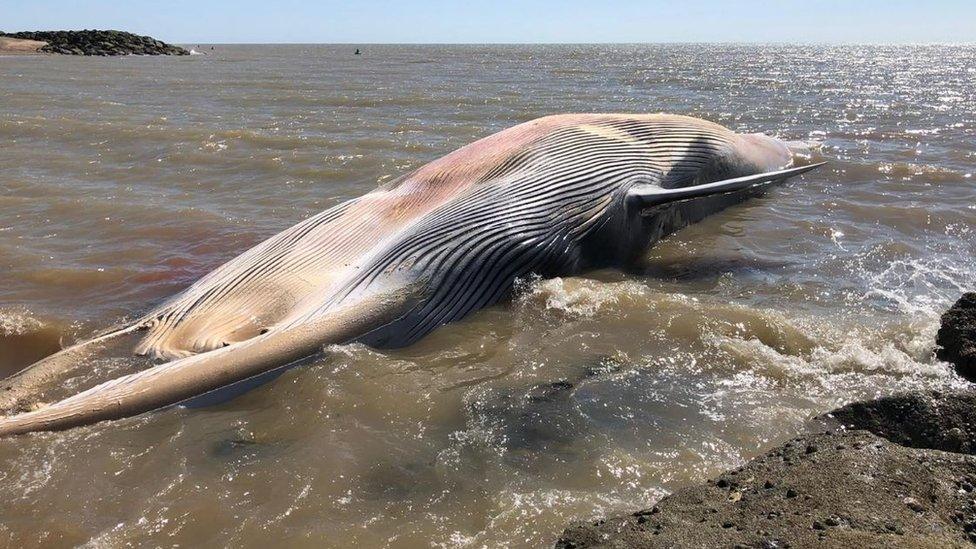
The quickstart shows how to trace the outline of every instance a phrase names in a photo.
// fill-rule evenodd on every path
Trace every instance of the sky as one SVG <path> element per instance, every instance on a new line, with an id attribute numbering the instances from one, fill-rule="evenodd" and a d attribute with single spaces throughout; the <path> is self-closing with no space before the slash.
<path id="1" fill-rule="evenodd" d="M 98 28 L 124 30 L 176 43 L 574 43 L 735 42 L 872 43 L 976 42 L 976 0 L 677 0 L 569 0 L 477 1 L 411 0 L 389 1 L 353 0 L 336 1 L 214 0 L 118 1 L 96 0 L 0 0 L 0 31 Z"/>

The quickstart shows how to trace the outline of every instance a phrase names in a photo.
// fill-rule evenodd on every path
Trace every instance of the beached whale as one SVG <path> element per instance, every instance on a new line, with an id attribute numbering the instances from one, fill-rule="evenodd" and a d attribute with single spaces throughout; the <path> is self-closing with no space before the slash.
<path id="1" fill-rule="evenodd" d="M 0 420 L 0 436 L 42 430 L 55 430 L 133 415 L 254 385 L 331 344 L 357 341 L 379 347 L 408 346 L 436 328 L 501 300 L 520 276 L 569 276 L 602 267 L 624 267 L 636 261 L 661 237 L 816 165 L 793 167 L 793 156 L 785 143 L 760 134 L 738 134 L 716 124 L 689 117 L 659 114 L 576 114 L 544 117 L 505 130 L 461 148 L 359 198 L 338 205 L 284 231 L 235 258 L 137 320 L 40 361 L 0 383 L 0 408 L 13 413 Z M 35 410 L 23 412 L 32 395 L 62 379 L 112 338 L 142 335 L 134 353 L 167 361 L 123 376 Z"/>

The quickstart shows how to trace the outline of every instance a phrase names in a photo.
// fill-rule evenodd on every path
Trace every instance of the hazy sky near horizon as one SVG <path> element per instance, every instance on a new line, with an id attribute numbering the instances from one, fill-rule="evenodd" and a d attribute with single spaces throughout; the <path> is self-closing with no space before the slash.
<path id="1" fill-rule="evenodd" d="M 473 2 L 430 0 L 373 1 L 369 0 L 322 1 L 224 0 L 115 1 L 99 0 L 0 0 L 0 31 L 98 28 L 125 30 L 177 43 L 468 43 L 691 42 L 973 42 L 976 38 L 976 1 L 972 0 L 682 0 L 632 0 L 606 1 L 508 0 Z"/>

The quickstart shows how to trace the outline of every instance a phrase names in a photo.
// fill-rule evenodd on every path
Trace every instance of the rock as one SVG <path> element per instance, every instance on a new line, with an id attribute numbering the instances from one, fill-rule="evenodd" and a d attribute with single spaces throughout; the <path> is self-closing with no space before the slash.
<path id="1" fill-rule="evenodd" d="M 942 315 L 940 328 L 937 335 L 937 343 L 940 347 L 937 352 L 937 357 L 941 360 L 954 364 L 958 373 L 971 381 L 976 381 L 976 292 L 970 292 L 965 294 L 947 311 Z"/>
<path id="2" fill-rule="evenodd" d="M 74 55 L 84 55 L 113 56 L 134 54 L 145 55 L 189 55 L 188 51 L 183 48 L 171 45 L 147 36 L 140 36 L 130 33 L 112 30 L 83 30 L 81 31 L 46 31 L 7 33 L 0 33 L 0 37 L 47 42 L 38 50 L 43 52 Z"/>
<path id="3" fill-rule="evenodd" d="M 972 454 L 976 453 L 976 391 L 959 391 L 955 392 L 929 392 L 902 394 L 870 401 L 852 403 L 836 410 L 824 417 L 828 421 L 832 420 L 847 428 L 862 429 L 901 445 L 914 447 Z"/>
<path id="4" fill-rule="evenodd" d="M 904 447 L 864 431 L 813 434 L 800 437 L 753 460 L 739 470 L 725 473 L 718 479 L 728 486 L 738 483 L 738 490 L 749 497 L 729 498 L 730 490 L 716 482 L 681 490 L 659 501 L 654 512 L 616 517 L 592 523 L 571 525 L 556 543 L 557 548 L 609 547 L 613 548 L 670 547 L 912 547 L 969 547 L 971 524 L 976 516 L 976 502 L 963 487 L 976 481 L 976 456 Z M 806 453 L 810 446 L 819 449 L 814 453 Z M 774 488 L 758 490 L 770 484 Z"/>

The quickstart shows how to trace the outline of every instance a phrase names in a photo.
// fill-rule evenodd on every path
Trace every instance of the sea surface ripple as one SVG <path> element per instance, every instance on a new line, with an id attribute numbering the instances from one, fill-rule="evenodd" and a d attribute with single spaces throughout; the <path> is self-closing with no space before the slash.
<path id="1" fill-rule="evenodd" d="M 550 544 L 568 522 L 646 506 L 673 490 L 741 463 L 803 427 L 814 415 L 855 399 L 915 388 L 948 388 L 962 382 L 932 355 L 938 316 L 976 277 L 976 48 L 967 46 L 743 46 L 729 45 L 565 46 L 363 46 L 359 57 L 347 46 L 191 46 L 208 54 L 178 58 L 1 57 L 0 70 L 0 375 L 148 308 L 269 235 L 483 136 L 541 115 L 565 112 L 672 112 L 706 118 L 735 129 L 815 142 L 810 155 L 828 167 L 689 228 L 654 247 L 639 273 L 598 272 L 582 278 L 523 281 L 514 300 L 442 329 L 407 350 L 379 351 L 356 345 L 332 347 L 313 363 L 220 407 L 164 412 L 57 433 L 44 433 L 0 441 L 0 545 L 15 547 L 89 546 L 528 547 Z M 111 372 L 117 365 L 96 362 L 65 384 L 70 388 Z"/>

